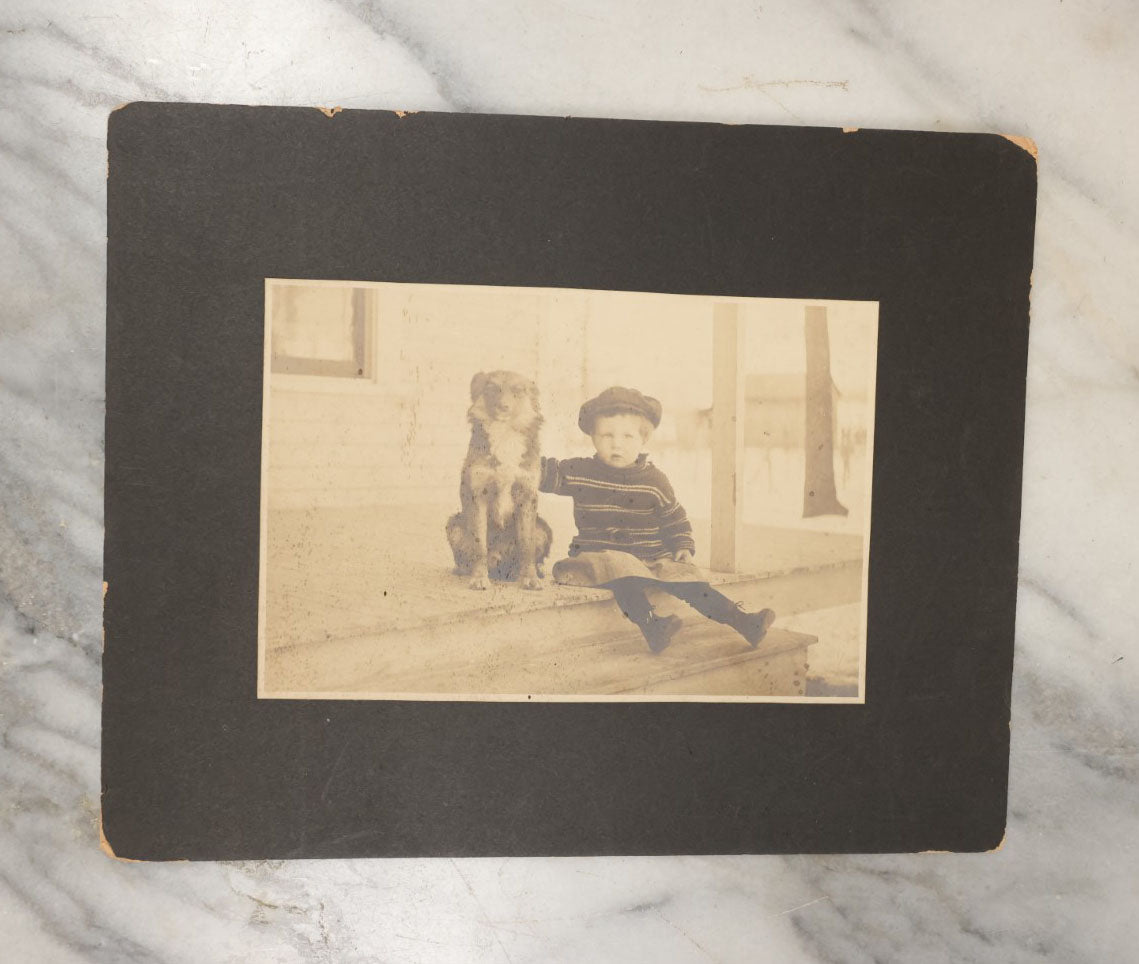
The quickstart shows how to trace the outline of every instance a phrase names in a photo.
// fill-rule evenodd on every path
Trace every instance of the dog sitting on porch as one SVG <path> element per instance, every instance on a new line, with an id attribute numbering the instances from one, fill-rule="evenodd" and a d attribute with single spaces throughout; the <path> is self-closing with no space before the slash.
<path id="1" fill-rule="evenodd" d="M 550 550 L 553 534 L 548 524 L 536 514 L 539 468 L 539 436 L 542 420 L 536 383 L 512 371 L 476 373 L 469 388 L 472 402 L 467 414 L 471 425 L 470 443 L 460 478 L 460 510 L 447 521 L 446 532 L 454 557 L 456 574 L 470 577 L 470 589 L 488 590 L 489 580 L 520 581 L 523 589 L 541 590 L 542 565 Z"/>

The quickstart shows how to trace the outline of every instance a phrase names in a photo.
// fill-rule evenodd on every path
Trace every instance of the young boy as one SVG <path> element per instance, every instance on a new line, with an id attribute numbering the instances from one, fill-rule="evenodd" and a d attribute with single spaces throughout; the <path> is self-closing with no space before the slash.
<path id="1" fill-rule="evenodd" d="M 610 589 L 624 614 L 639 627 L 653 653 L 663 651 L 682 624 L 678 616 L 658 617 L 644 592 L 650 584 L 684 601 L 708 618 L 732 627 L 756 648 L 776 616 L 769 608 L 752 614 L 713 588 L 691 560 L 695 549 L 691 526 L 664 473 L 647 460 L 641 449 L 661 420 L 661 402 L 632 389 L 613 386 L 581 406 L 578 425 L 591 438 L 597 454 L 590 458 L 542 459 L 539 491 L 573 497 L 577 535 L 569 547 L 569 558 L 556 562 L 551 573 L 557 583 Z"/>

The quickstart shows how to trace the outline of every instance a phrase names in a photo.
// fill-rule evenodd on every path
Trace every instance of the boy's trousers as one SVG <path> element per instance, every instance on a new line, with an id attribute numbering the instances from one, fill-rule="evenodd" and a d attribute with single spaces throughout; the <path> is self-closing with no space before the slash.
<path id="1" fill-rule="evenodd" d="M 741 615 L 741 608 L 737 603 L 715 589 L 707 582 L 666 582 L 635 577 L 623 577 L 603 584 L 599 587 L 610 590 L 625 616 L 638 625 L 646 624 L 653 616 L 653 608 L 647 597 L 646 588 L 650 586 L 682 600 L 706 617 L 718 623 L 733 624 Z"/>

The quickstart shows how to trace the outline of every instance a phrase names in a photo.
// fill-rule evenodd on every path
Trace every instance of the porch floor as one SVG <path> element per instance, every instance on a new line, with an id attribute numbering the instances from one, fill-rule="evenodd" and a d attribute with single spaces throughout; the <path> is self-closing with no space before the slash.
<path id="1" fill-rule="evenodd" d="M 437 505 L 421 506 L 292 509 L 270 512 L 265 639 L 268 650 L 324 640 L 442 626 L 481 617 L 508 616 L 611 600 L 605 591 L 555 585 L 547 576 L 550 564 L 563 553 L 565 538 L 556 539 L 543 591 L 525 591 L 515 584 L 494 584 L 487 592 L 468 589 L 466 579 L 451 573 L 452 559 L 442 531 L 445 514 Z M 780 574 L 861 564 L 861 537 L 844 534 L 751 526 L 744 529 L 744 574 L 708 573 L 712 584 L 734 583 Z M 708 545 L 706 525 L 694 520 L 698 545 Z"/>

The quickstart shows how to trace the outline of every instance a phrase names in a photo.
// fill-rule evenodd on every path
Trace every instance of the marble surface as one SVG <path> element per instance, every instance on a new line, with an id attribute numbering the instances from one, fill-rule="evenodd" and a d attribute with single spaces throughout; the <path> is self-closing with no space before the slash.
<path id="1" fill-rule="evenodd" d="M 1131 930 L 1139 902 L 1137 769 L 1139 669 L 1135 496 L 1139 489 L 1139 181 L 1133 175 L 1139 142 L 1133 104 L 1139 89 L 1139 17 L 1133 0 L 963 0 L 951 5 L 860 0 L 649 2 L 329 0 L 176 3 L 171 0 L 7 0 L 0 9 L 0 498 L 0 954 L 12 961 L 495 961 L 556 960 L 785 961 L 1139 961 Z M 97 849 L 106 119 L 111 108 L 134 98 L 1013 132 L 1034 138 L 1040 149 L 1040 198 L 1034 287 L 1008 840 L 994 855 L 327 862 L 148 865 L 113 862 Z"/>

